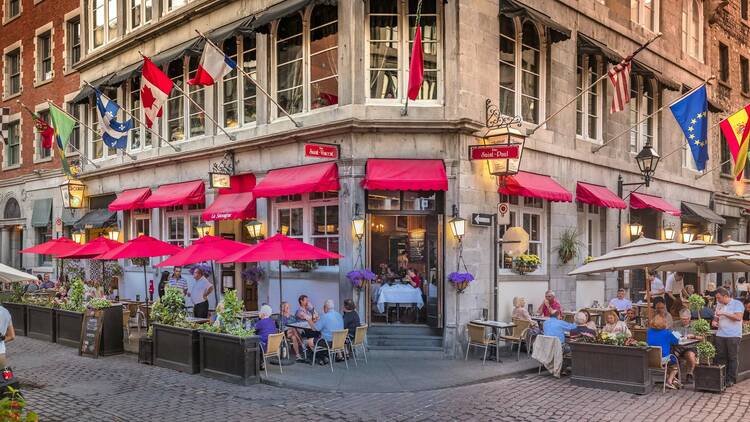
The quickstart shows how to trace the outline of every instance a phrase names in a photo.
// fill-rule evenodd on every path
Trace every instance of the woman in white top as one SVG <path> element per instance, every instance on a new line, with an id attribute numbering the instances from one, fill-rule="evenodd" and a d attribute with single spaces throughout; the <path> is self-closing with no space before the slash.
<path id="1" fill-rule="evenodd" d="M 621 322 L 615 313 L 610 311 L 605 313 L 605 321 L 606 323 L 602 330 L 603 332 L 611 334 L 624 334 L 628 337 L 631 337 L 632 335 L 626 323 L 622 321 Z"/>
<path id="2" fill-rule="evenodd" d="M 514 297 L 513 302 L 514 308 L 512 312 L 512 318 L 515 319 L 529 321 L 532 327 L 536 327 L 538 326 L 537 322 L 531 319 L 531 316 L 526 308 L 526 299 L 523 297 Z"/>

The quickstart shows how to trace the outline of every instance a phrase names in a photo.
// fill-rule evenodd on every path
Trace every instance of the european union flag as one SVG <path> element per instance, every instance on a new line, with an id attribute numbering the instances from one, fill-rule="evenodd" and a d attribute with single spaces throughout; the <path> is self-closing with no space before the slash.
<path id="1" fill-rule="evenodd" d="M 708 105 L 706 87 L 704 83 L 704 85 L 685 96 L 669 107 L 685 136 L 695 162 L 697 170 L 702 171 L 705 169 L 708 158 L 708 130 L 709 124 L 707 116 Z"/>

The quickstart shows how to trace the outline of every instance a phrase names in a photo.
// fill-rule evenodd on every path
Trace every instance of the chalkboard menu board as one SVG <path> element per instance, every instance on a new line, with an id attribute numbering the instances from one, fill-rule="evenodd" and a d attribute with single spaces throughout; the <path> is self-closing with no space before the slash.
<path id="1" fill-rule="evenodd" d="M 408 253 L 410 262 L 424 262 L 425 236 L 425 231 L 421 230 L 416 230 L 409 233 L 408 246 Z"/>
<path id="2" fill-rule="evenodd" d="M 99 354 L 103 321 L 103 315 L 102 311 L 88 308 L 84 314 L 82 325 L 82 333 L 80 342 L 79 353 L 81 355 L 88 355 L 96 358 Z"/>

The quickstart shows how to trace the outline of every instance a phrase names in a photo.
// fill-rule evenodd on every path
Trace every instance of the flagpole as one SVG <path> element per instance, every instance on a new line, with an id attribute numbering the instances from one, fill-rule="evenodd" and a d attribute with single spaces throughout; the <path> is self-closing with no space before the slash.
<path id="1" fill-rule="evenodd" d="M 87 157 L 79 150 L 77 148 L 72 145 L 68 144 L 68 146 L 74 150 L 82 157 L 96 168 L 100 168 L 101 167 L 92 161 Z M 19 100 L 15 101 L 19 104 L 31 114 L 33 115 L 34 114 L 29 107 L 28 107 L 23 103 Z M 55 142 L 57 141 L 52 140 Z"/>
<path id="2" fill-rule="evenodd" d="M 173 87 L 177 89 L 188 101 L 199 109 L 207 119 L 208 119 L 220 130 L 233 141 L 236 139 L 234 135 L 229 134 L 209 113 L 194 100 L 180 87 L 176 84 L 173 84 Z M 139 53 L 143 58 L 147 58 L 140 50 Z"/>
<path id="3" fill-rule="evenodd" d="M 724 165 L 731 162 L 732 160 L 731 158 L 724 161 L 716 166 L 705 172 L 701 174 L 695 176 L 695 180 L 697 180 L 716 170 L 720 168 Z"/>
<path id="4" fill-rule="evenodd" d="M 630 132 L 635 128 L 648 119 L 654 116 L 659 113 L 666 108 L 670 107 L 691 94 L 701 87 L 707 84 L 707 83 L 712 80 L 716 78 L 713 75 L 707 79 L 703 83 L 692 89 L 667 105 L 664 105 L 652 113 L 644 117 L 638 121 L 634 124 L 630 126 L 625 130 L 612 137 L 602 144 L 597 146 L 592 146 L 591 152 L 595 154 L 600 150 L 605 147 L 612 142 L 622 136 Z"/>
<path id="5" fill-rule="evenodd" d="M 45 99 L 49 104 L 55 106 L 59 110 L 65 114 L 70 118 L 77 122 L 82 126 L 94 133 L 101 136 L 103 134 L 96 131 L 92 128 L 84 123 L 80 120 L 73 116 L 69 113 L 61 108 L 55 105 L 53 101 L 49 99 Z M 136 157 L 133 156 L 125 151 L 125 149 L 121 149 L 123 153 L 133 160 L 136 160 Z"/>
<path id="6" fill-rule="evenodd" d="M 604 72 L 604 74 L 577 95 L 562 106 L 556 111 L 547 117 L 545 120 L 538 124 L 527 133 L 527 136 L 530 136 L 570 105 L 577 101 L 582 96 L 593 88 L 604 79 L 608 76 L 608 72 Z M 624 59 L 621 63 L 631 61 L 636 55 L 642 51 L 649 45 L 663 35 L 660 31 L 653 37 L 638 48 L 630 55 Z"/>
<path id="7" fill-rule="evenodd" d="M 175 146 L 169 141 L 158 133 L 145 125 L 142 121 L 135 116 L 124 107 L 119 107 L 122 112 L 134 120 L 139 125 L 144 127 L 147 131 L 155 136 L 162 141 L 169 145 L 175 152 L 179 152 L 180 148 Z M 83 82 L 90 87 L 96 90 L 98 89 L 85 80 Z M 101 95 L 112 101 L 112 99 L 105 95 L 106 94 L 101 93 Z"/>
<path id="8" fill-rule="evenodd" d="M 422 0 L 419 0 L 417 7 L 416 19 L 415 34 L 415 39 L 416 37 L 416 32 L 420 27 L 421 14 Z M 408 88 L 408 79 L 407 82 L 407 89 L 404 107 L 401 110 L 401 116 L 406 116 L 408 113 L 408 105 L 409 101 Z M 414 40 L 416 43 L 416 39 Z M 411 62 L 410 65 L 411 68 Z"/>
<path id="9" fill-rule="evenodd" d="M 249 74 L 238 64 L 236 68 L 240 73 L 251 81 L 255 86 L 262 93 L 298 128 L 302 127 L 302 123 L 295 120 L 273 97 Z M 220 48 L 200 31 L 197 29 L 194 31 L 200 36 L 207 42 L 217 49 L 221 51 L 221 48 Z"/>

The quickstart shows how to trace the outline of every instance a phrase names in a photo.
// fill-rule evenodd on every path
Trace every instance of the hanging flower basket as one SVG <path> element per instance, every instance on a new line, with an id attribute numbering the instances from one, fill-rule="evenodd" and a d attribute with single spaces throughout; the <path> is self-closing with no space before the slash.
<path id="1" fill-rule="evenodd" d="M 464 291 L 475 278 L 471 273 L 467 272 L 453 272 L 448 275 L 448 281 L 453 284 L 456 289 L 458 293 L 463 293 Z"/>
<path id="2" fill-rule="evenodd" d="M 318 266 L 317 261 L 313 260 L 296 260 L 292 261 L 284 261 L 282 265 L 292 268 L 301 272 L 309 272 L 315 270 Z"/>
<path id="3" fill-rule="evenodd" d="M 254 267 L 249 267 L 242 271 L 241 275 L 243 282 L 247 285 L 255 285 L 264 279 L 266 274 L 265 270 L 261 267 L 257 266 L 252 266 Z"/>
<path id="4" fill-rule="evenodd" d="M 525 254 L 519 256 L 513 260 L 513 268 L 518 274 L 522 275 L 530 273 L 536 271 L 541 263 L 540 259 L 537 255 L 529 254 Z"/>
<path id="5" fill-rule="evenodd" d="M 360 291 L 368 282 L 374 281 L 378 277 L 374 273 L 367 269 L 362 269 L 360 270 L 355 270 L 351 271 L 346 274 L 347 279 L 351 282 L 352 286 Z"/>
<path id="6" fill-rule="evenodd" d="M 206 263 L 197 263 L 190 266 L 189 269 L 191 276 L 193 276 L 196 269 L 200 269 L 204 275 L 208 277 L 212 274 L 213 270 L 212 266 L 210 264 Z"/>

